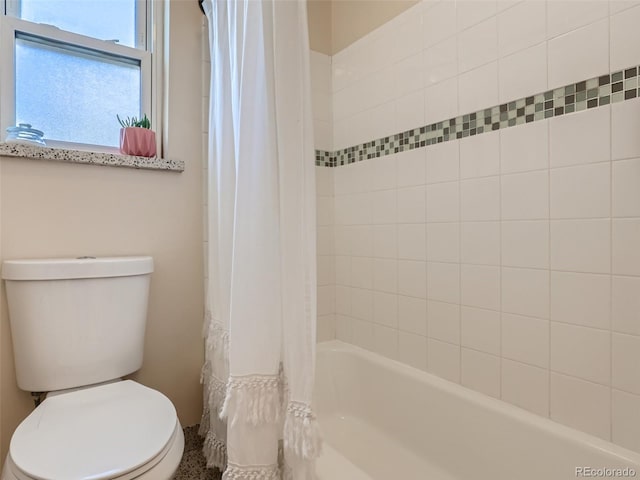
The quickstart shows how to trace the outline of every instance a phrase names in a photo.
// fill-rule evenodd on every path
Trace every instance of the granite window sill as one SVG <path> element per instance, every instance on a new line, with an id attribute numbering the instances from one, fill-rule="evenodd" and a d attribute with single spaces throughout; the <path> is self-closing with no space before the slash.
<path id="1" fill-rule="evenodd" d="M 184 172 L 184 161 L 180 161 L 158 158 L 151 158 L 85 151 L 46 147 L 10 143 L 0 143 L 0 157 L 17 157 L 35 160 L 45 160 L 69 163 L 127 168 Z"/>

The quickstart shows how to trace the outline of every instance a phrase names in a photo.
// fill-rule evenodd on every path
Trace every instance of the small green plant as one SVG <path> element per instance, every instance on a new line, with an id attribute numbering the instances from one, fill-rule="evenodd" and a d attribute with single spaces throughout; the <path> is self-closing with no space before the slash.
<path id="1" fill-rule="evenodd" d="M 121 119 L 117 114 L 117 118 L 120 124 L 123 128 L 134 127 L 149 129 L 151 128 L 151 123 L 146 114 L 140 119 L 134 116 L 132 117 L 127 117 L 125 120 Z"/>

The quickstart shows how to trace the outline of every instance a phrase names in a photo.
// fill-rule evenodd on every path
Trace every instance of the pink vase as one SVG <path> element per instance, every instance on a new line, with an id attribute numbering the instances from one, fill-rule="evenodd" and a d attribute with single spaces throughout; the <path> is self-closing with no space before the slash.
<path id="1" fill-rule="evenodd" d="M 156 156 L 156 145 L 155 132 L 148 129 L 137 127 L 120 128 L 120 152 L 125 155 L 141 156 L 146 157 L 152 157 Z"/>

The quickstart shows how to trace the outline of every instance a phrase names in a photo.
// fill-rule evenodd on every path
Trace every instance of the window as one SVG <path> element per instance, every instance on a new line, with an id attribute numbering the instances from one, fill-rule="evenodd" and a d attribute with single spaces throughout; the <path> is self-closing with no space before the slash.
<path id="1" fill-rule="evenodd" d="M 27 123 L 44 132 L 47 145 L 82 148 L 81 144 L 103 150 L 118 146 L 120 126 L 116 117 L 149 115 L 154 125 L 160 116 L 152 102 L 152 74 L 156 59 L 152 58 L 152 0 L 0 0 L 4 5 L 4 14 L 0 20 L 0 106 L 3 141 L 5 128 L 18 123 Z"/>

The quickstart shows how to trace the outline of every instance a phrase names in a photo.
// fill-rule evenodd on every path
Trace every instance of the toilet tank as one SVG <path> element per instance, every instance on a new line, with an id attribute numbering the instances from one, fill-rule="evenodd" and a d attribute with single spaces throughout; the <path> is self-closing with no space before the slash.
<path id="1" fill-rule="evenodd" d="M 3 261 L 2 276 L 5 281 L 18 387 L 23 390 L 45 392 L 88 385 L 118 378 L 138 370 L 142 365 L 150 276 L 153 271 L 152 257 L 128 257 L 24 260 Z"/>

